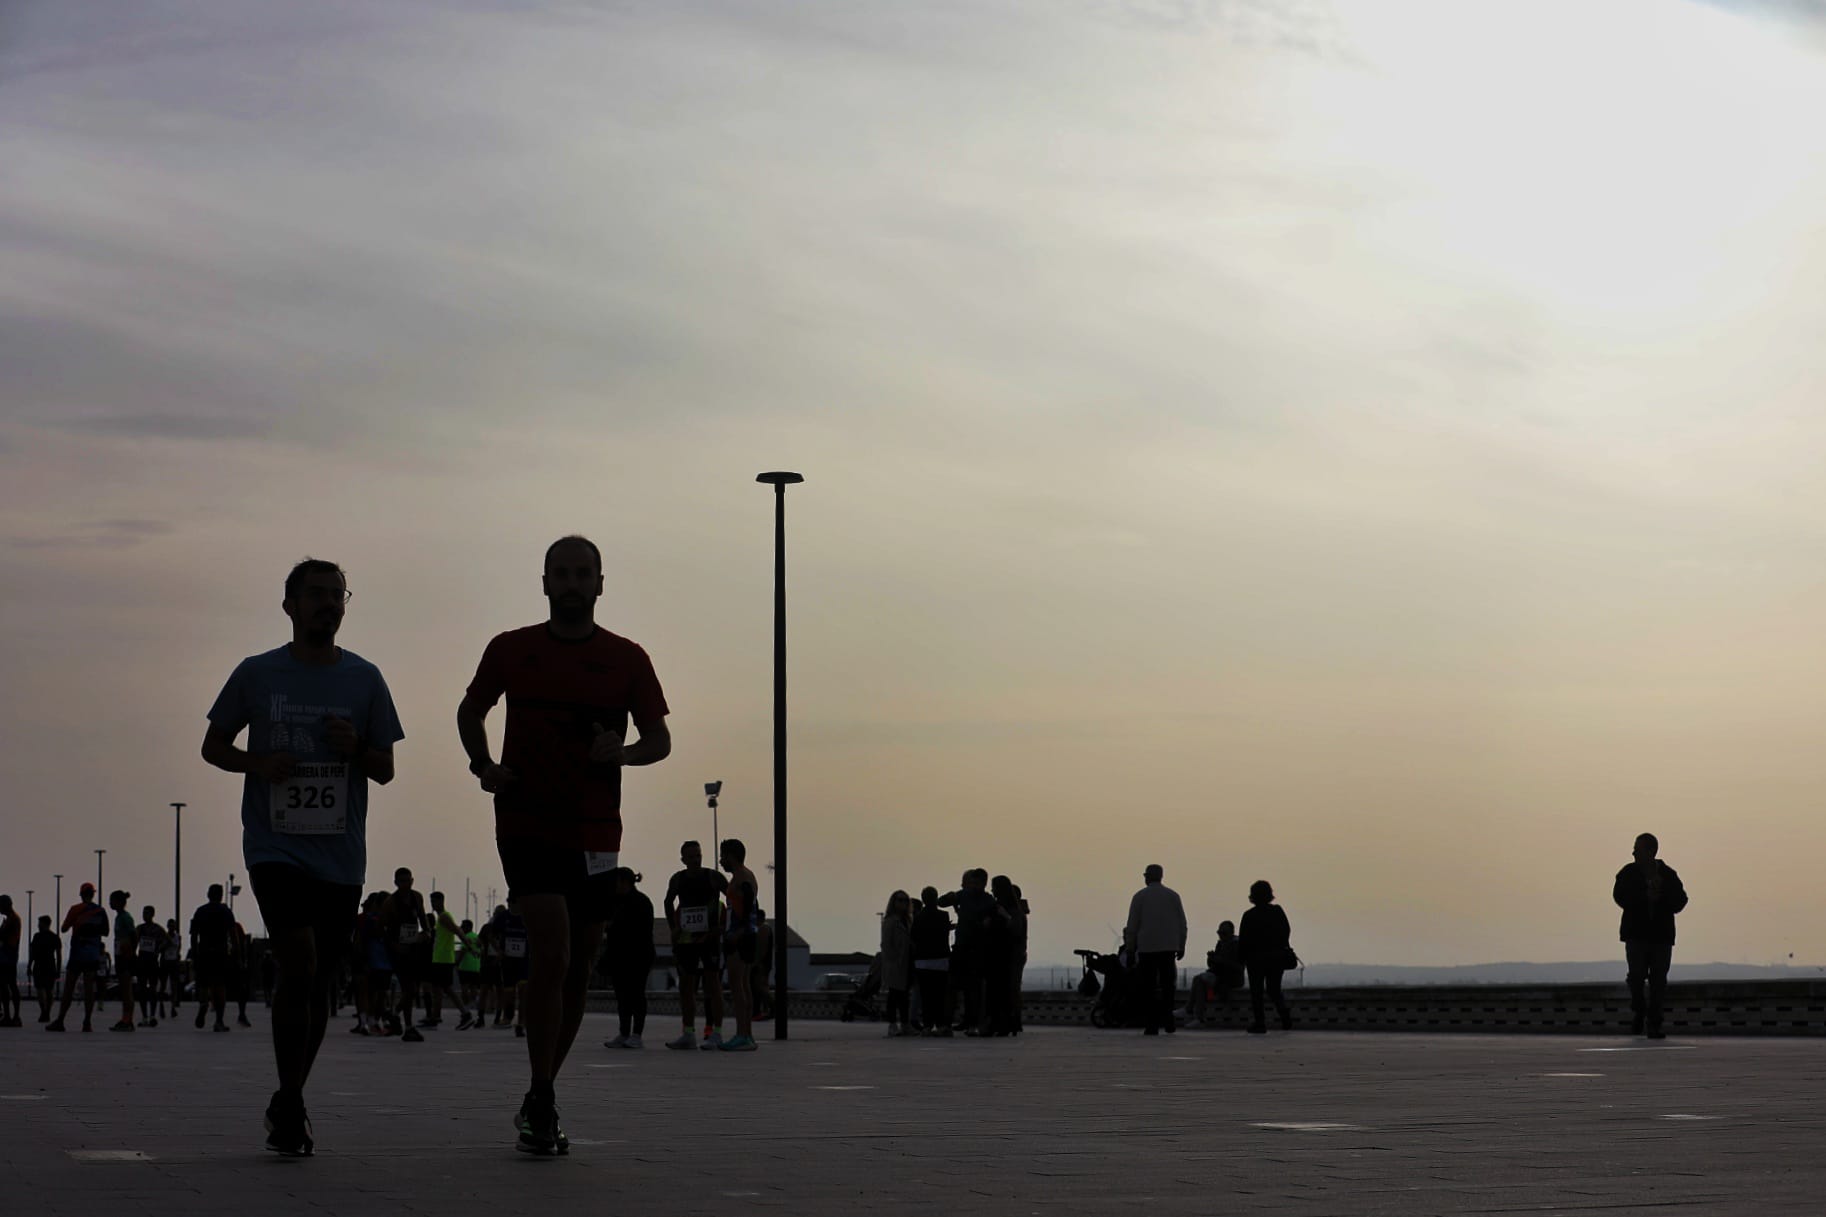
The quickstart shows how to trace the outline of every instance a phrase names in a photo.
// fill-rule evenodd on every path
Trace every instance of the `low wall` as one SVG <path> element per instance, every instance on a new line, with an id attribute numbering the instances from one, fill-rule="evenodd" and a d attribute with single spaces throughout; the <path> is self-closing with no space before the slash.
<path id="1" fill-rule="evenodd" d="M 1380 1031 L 1607 1034 L 1627 1032 L 1631 1017 L 1628 991 L 1622 984 L 1578 984 L 1558 986 L 1387 986 L 1287 989 L 1296 1025 L 1308 1029 Z M 1665 1025 L 1670 1034 L 1826 1036 L 1826 981 L 1755 981 L 1670 984 L 1664 1007 Z M 1091 1001 L 1074 994 L 1051 991 L 1025 994 L 1024 1021 L 1033 1026 L 1090 1025 Z M 789 1014 L 798 1019 L 837 1019 L 848 995 L 836 993 L 793 994 Z M 1241 1030 L 1248 1022 L 1247 993 L 1232 994 L 1205 1027 Z M 652 994 L 648 1003 L 652 1014 L 677 1014 L 677 994 Z M 591 1009 L 613 1011 L 613 998 L 593 994 Z M 882 1004 L 879 996 L 873 1006 L 878 1016 Z"/>

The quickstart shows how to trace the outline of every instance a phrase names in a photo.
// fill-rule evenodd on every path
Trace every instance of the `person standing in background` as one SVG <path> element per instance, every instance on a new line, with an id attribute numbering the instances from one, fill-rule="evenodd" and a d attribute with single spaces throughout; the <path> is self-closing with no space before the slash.
<path id="1" fill-rule="evenodd" d="M 1645 832 L 1634 841 L 1632 862 L 1620 869 L 1613 883 L 1613 900 L 1622 911 L 1619 936 L 1625 947 L 1633 1015 L 1632 1034 L 1646 1034 L 1651 1039 L 1663 1039 L 1663 1001 L 1676 936 L 1675 917 L 1687 906 L 1689 897 L 1677 872 L 1658 858 L 1658 838 Z"/>

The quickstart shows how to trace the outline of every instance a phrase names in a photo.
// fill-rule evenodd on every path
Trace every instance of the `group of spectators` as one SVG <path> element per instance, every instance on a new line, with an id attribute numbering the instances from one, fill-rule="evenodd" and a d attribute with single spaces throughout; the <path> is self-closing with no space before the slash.
<path id="1" fill-rule="evenodd" d="M 1219 925 L 1217 945 L 1207 955 L 1208 971 L 1193 982 L 1192 1017 L 1202 1020 L 1213 1001 L 1222 1001 L 1245 976 L 1250 990 L 1252 1019 L 1247 1031 L 1260 1035 L 1266 1032 L 1265 1006 L 1273 1004 L 1282 1029 L 1292 1029 L 1291 1012 L 1282 992 L 1283 972 L 1301 965 L 1291 945 L 1291 925 L 1284 910 L 1276 904 L 1272 884 L 1258 879 L 1249 887 L 1250 908 L 1242 914 L 1240 930 L 1227 920 Z M 1145 1035 L 1176 1031 L 1177 1019 L 1174 1010 L 1179 963 L 1185 956 L 1189 925 L 1179 893 L 1163 884 L 1164 869 L 1154 863 L 1144 869 L 1144 886 L 1133 895 L 1123 936 L 1123 953 L 1139 990 Z"/>
<path id="2" fill-rule="evenodd" d="M 965 871 L 957 889 L 941 895 L 934 886 L 924 887 L 916 900 L 905 889 L 892 892 L 882 917 L 878 977 L 886 996 L 887 1033 L 891 1038 L 915 1034 L 950 1036 L 959 1030 L 970 1036 L 1008 1036 L 1022 1031 L 1021 990 L 1027 961 L 1029 906 L 1020 889 L 1005 875 L 991 876 L 981 867 Z"/>
<path id="3" fill-rule="evenodd" d="M 119 1033 L 156 1025 L 165 1017 L 176 1017 L 187 993 L 197 1004 L 195 1026 L 200 1030 L 213 1010 L 215 1031 L 227 1032 L 226 1004 L 235 1001 L 239 1026 L 251 1026 L 246 1010 L 252 981 L 251 938 L 224 902 L 222 885 L 209 886 L 207 902 L 194 912 L 186 935 L 175 918 L 159 923 L 154 905 L 143 906 L 138 922 L 129 911 L 130 892 L 113 890 L 106 910 L 95 901 L 96 886 L 85 882 L 57 930 L 50 915 L 41 915 L 28 947 L 27 968 L 40 1010 L 38 1020 L 49 1031 L 62 1033 L 79 988 L 83 998 L 82 1032 L 94 1031 L 93 1016 L 109 979 L 119 988 L 120 1016 L 108 1029 Z M 0 1026 L 23 1026 L 22 1000 L 16 979 L 22 925 L 9 895 L 0 898 Z M 69 935 L 67 952 L 62 937 Z"/>

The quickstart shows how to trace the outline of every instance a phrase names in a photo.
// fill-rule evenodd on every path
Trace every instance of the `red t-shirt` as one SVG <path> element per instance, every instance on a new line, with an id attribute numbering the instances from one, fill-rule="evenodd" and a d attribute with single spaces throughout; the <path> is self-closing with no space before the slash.
<path id="1" fill-rule="evenodd" d="M 533 838 L 583 850 L 616 851 L 620 849 L 620 765 L 593 763 L 589 758 L 596 724 L 627 736 L 630 716 L 638 728 L 656 723 L 670 712 L 649 656 L 639 645 L 599 627 L 588 640 L 561 640 L 543 623 L 497 635 L 486 649 L 466 697 L 483 712 L 506 696 L 506 723 L 500 763 L 514 773 L 515 780 L 496 795 L 497 838 Z"/>

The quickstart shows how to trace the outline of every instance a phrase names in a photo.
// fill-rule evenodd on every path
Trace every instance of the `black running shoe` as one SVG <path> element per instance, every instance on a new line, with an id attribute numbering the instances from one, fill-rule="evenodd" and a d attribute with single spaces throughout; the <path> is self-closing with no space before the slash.
<path id="1" fill-rule="evenodd" d="M 267 1133 L 266 1147 L 283 1155 L 297 1157 L 312 1156 L 314 1148 L 309 1121 L 301 1100 L 285 1101 L 282 1092 L 275 1092 L 265 1113 L 264 1126 Z"/>
<path id="2" fill-rule="evenodd" d="M 517 1147 L 520 1151 L 542 1156 L 553 1156 L 558 1152 L 557 1137 L 557 1114 L 553 1104 L 528 1092 L 515 1122 L 519 1133 Z"/>

